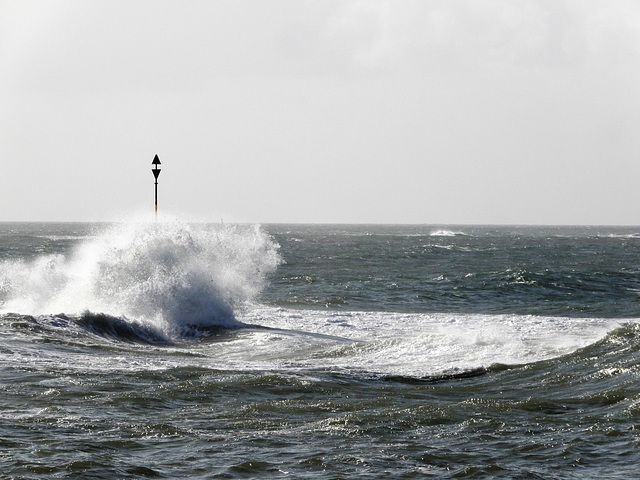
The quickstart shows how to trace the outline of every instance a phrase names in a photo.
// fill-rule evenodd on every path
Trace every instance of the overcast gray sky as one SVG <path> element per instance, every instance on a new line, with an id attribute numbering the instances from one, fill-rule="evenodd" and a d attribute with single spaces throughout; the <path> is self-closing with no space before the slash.
<path id="1" fill-rule="evenodd" d="M 143 0 L 0 0 L 0 220 L 116 220 L 136 211 L 153 212 L 152 156 L 159 154 L 163 169 L 159 179 L 159 209 L 213 221 L 286 222 L 539 224 L 640 224 L 640 3 L 636 0 L 199 0 L 181 1 Z"/>

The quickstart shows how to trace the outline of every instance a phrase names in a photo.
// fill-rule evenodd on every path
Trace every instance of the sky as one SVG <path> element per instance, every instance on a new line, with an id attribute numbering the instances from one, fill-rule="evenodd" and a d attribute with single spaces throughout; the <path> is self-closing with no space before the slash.
<path id="1" fill-rule="evenodd" d="M 159 212 L 209 221 L 274 223 L 358 223 L 640 225 L 640 2 L 633 0 L 0 0 L 0 221 L 114 221 L 139 213 L 153 215 L 154 189 L 151 162 L 157 153 L 163 165 L 158 184 Z"/>

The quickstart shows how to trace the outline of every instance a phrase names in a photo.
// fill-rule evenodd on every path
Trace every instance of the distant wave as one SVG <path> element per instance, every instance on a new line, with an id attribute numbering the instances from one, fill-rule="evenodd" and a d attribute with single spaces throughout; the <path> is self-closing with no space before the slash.
<path id="1" fill-rule="evenodd" d="M 613 238 L 632 239 L 640 239 L 640 233 L 620 234 L 612 234 L 614 233 L 605 235 L 606 238 Z"/>
<path id="2" fill-rule="evenodd" d="M 446 237 L 463 236 L 467 236 L 467 234 L 463 232 L 459 231 L 453 231 L 444 229 L 440 229 L 430 233 L 430 236 L 437 237 Z"/>

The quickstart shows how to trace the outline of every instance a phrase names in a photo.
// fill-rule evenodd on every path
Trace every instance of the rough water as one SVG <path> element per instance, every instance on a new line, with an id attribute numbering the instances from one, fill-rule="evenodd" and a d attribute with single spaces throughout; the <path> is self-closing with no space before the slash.
<path id="1" fill-rule="evenodd" d="M 624 479 L 638 477 L 640 454 L 640 228 L 562 227 L 211 225 L 166 220 L 155 223 L 133 222 L 115 225 L 3 223 L 0 232 L 0 477 L 13 479 L 254 478 L 385 478 Z"/>

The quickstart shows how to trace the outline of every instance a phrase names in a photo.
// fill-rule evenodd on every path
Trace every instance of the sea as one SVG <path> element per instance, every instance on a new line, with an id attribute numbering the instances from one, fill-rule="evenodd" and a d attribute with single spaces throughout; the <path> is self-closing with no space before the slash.
<path id="1" fill-rule="evenodd" d="M 570 227 L 406 225 L 257 225 L 195 222 L 165 217 L 112 223 L 0 223 L 0 479 L 424 479 L 627 479 L 640 478 L 640 227 Z"/>

